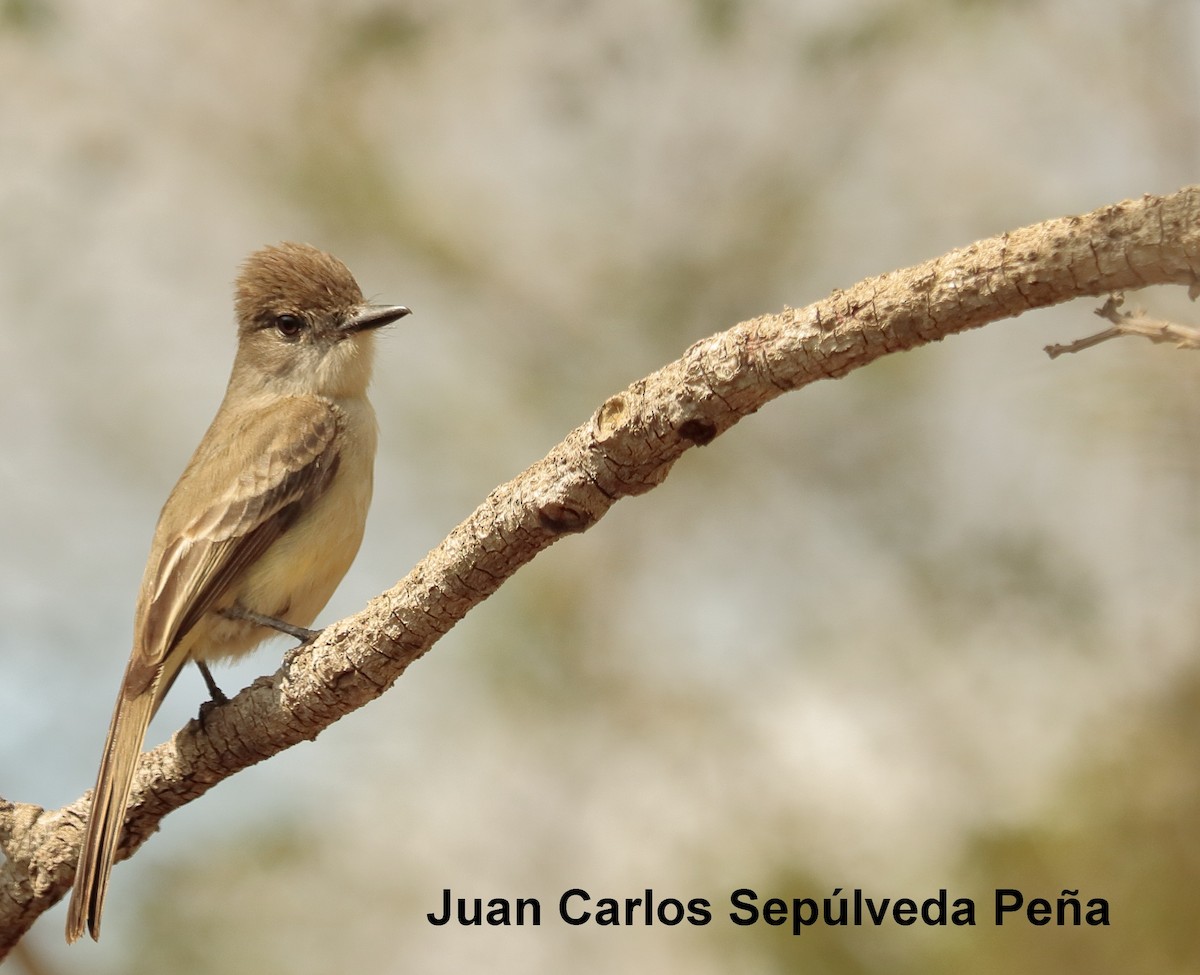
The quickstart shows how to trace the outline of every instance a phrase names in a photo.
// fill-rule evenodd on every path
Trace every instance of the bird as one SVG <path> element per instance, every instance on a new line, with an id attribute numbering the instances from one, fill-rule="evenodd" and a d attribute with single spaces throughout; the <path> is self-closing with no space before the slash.
<path id="1" fill-rule="evenodd" d="M 215 699 L 223 700 L 205 664 L 246 655 L 278 628 L 304 638 L 358 553 L 371 496 L 377 436 L 376 417 L 366 394 L 372 371 L 376 330 L 411 314 L 407 306 L 369 303 L 345 263 L 308 244 L 285 242 L 256 250 L 243 262 L 233 291 L 238 344 L 225 395 L 212 422 L 160 512 L 136 605 L 133 642 L 105 741 L 82 842 L 66 925 L 67 942 L 75 942 L 86 929 L 96 941 L 112 866 L 118 853 L 134 773 L 149 723 L 187 660 L 196 661 Z"/>

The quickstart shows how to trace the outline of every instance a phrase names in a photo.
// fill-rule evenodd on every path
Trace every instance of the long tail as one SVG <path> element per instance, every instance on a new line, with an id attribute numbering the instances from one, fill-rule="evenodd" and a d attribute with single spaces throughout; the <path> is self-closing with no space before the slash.
<path id="1" fill-rule="evenodd" d="M 127 675 L 118 698 L 108 732 L 93 794 L 91 808 L 83 841 L 67 918 L 66 935 L 68 942 L 73 942 L 81 936 L 86 925 L 92 938 L 98 941 L 101 915 L 108 882 L 121 837 L 134 773 L 149 723 L 163 694 L 159 693 L 160 679 L 142 686 L 137 693 L 127 697 L 130 682 Z"/>

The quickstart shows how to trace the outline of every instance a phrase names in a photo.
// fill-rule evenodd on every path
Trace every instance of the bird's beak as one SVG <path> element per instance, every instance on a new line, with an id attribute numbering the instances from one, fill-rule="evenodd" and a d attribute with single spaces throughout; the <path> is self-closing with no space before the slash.
<path id="1" fill-rule="evenodd" d="M 385 326 L 411 313 L 410 309 L 404 306 L 390 306 L 370 304 L 363 304 L 355 309 L 347 318 L 341 326 L 341 331 L 345 334 L 352 334 Z"/>

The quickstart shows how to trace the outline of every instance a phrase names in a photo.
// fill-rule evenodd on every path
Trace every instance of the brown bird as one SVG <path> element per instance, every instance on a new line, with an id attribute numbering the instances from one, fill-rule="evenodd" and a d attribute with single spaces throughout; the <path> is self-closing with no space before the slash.
<path id="1" fill-rule="evenodd" d="M 107 884 L 120 842 L 134 772 L 148 725 L 185 662 L 195 659 L 215 696 L 219 697 L 204 662 L 242 656 L 279 628 L 303 637 L 358 553 L 371 495 L 376 436 L 375 414 L 366 396 L 374 353 L 374 330 L 409 314 L 408 307 L 368 304 L 350 271 L 339 260 L 308 245 L 286 243 L 261 249 L 247 259 L 235 286 L 238 346 L 228 387 L 218 412 L 160 514 L 137 602 L 133 645 L 104 746 L 68 913 L 66 932 L 69 943 L 87 930 L 97 940 Z"/>

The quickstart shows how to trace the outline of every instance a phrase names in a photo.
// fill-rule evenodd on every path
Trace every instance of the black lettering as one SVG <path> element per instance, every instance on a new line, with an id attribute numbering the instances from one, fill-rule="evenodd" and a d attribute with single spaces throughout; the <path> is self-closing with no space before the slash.
<path id="1" fill-rule="evenodd" d="M 910 926 L 916 922 L 918 909 L 915 901 L 909 898 L 901 898 L 896 900 L 893 909 L 893 918 L 896 923 L 902 926 Z"/>
<path id="2" fill-rule="evenodd" d="M 451 915 L 451 892 L 449 888 L 443 889 L 443 896 L 441 914 L 436 914 L 433 912 L 427 913 L 427 919 L 431 924 L 439 926 L 445 925 L 449 922 Z"/>
<path id="3" fill-rule="evenodd" d="M 674 926 L 680 923 L 685 915 L 685 909 L 682 902 L 674 898 L 666 898 L 657 905 L 655 914 L 658 921 L 669 926 Z"/>
<path id="4" fill-rule="evenodd" d="M 1034 898 L 1029 903 L 1026 913 L 1027 918 L 1030 923 L 1039 926 L 1046 925 L 1051 919 L 1052 908 L 1048 900 L 1041 898 Z"/>
<path id="5" fill-rule="evenodd" d="M 947 919 L 946 915 L 947 909 L 947 892 L 945 888 L 941 888 L 937 897 L 928 898 L 921 904 L 921 919 L 928 925 L 934 925 L 945 926 Z"/>
<path id="6" fill-rule="evenodd" d="M 997 926 L 1002 926 L 1004 922 L 1004 915 L 1018 911 L 1024 903 L 1024 898 L 1020 891 L 1013 889 L 996 889 L 995 894 L 995 922 Z"/>
<path id="7" fill-rule="evenodd" d="M 868 914 L 873 923 L 877 926 L 881 925 L 885 918 L 891 901 L 891 898 L 883 898 L 877 907 L 875 901 L 869 897 L 865 899 Z"/>
<path id="8" fill-rule="evenodd" d="M 759 912 L 756 904 L 757 894 L 753 889 L 742 888 L 735 891 L 731 896 L 730 901 L 735 910 L 729 914 L 731 921 L 741 926 L 748 926 L 758 922 Z M 746 912 L 741 915 L 737 912 Z"/>
<path id="9" fill-rule="evenodd" d="M 523 925 L 540 926 L 540 901 L 536 898 L 518 898 L 516 904 L 517 910 L 516 921 L 517 925 Z M 530 912 L 532 916 L 528 920 L 526 917 L 526 911 Z"/>
<path id="10" fill-rule="evenodd" d="M 643 898 L 626 898 L 624 904 L 624 924 L 630 926 L 635 924 L 634 914 L 637 908 L 643 904 Z"/>
<path id="11" fill-rule="evenodd" d="M 1081 905 L 1078 899 L 1078 890 L 1063 889 L 1057 901 L 1057 925 L 1062 926 L 1069 923 L 1077 927 L 1081 922 Z M 1066 920 L 1068 909 L 1071 909 L 1071 921 Z"/>
<path id="12" fill-rule="evenodd" d="M 771 898 L 765 902 L 762 908 L 762 920 L 769 925 L 776 926 L 782 925 L 787 922 L 789 908 L 786 902 L 778 898 Z"/>
<path id="13" fill-rule="evenodd" d="M 954 911 L 951 918 L 952 923 L 958 926 L 966 925 L 971 926 L 975 926 L 975 906 L 973 900 L 966 898 L 954 900 Z"/>
<path id="14" fill-rule="evenodd" d="M 569 902 L 573 899 L 578 899 L 584 902 L 590 902 L 590 895 L 582 889 L 574 888 L 567 891 L 560 897 L 559 906 L 559 915 L 566 923 L 574 925 L 581 925 L 587 923 L 591 917 L 591 913 L 586 910 L 577 915 L 570 913 Z"/>
<path id="15" fill-rule="evenodd" d="M 792 906 L 792 932 L 794 936 L 799 936 L 805 926 L 815 924 L 820 917 L 820 908 L 817 902 L 811 898 L 793 899 Z"/>
<path id="16" fill-rule="evenodd" d="M 620 919 L 618 902 L 613 898 L 600 898 L 597 902 L 597 910 L 595 916 L 595 924 L 607 926 L 619 925 Z"/>
<path id="17" fill-rule="evenodd" d="M 1095 898 L 1088 901 L 1088 911 L 1085 919 L 1087 924 L 1093 926 L 1107 926 L 1110 924 L 1109 917 L 1109 905 L 1106 899 L 1102 898 Z"/>

